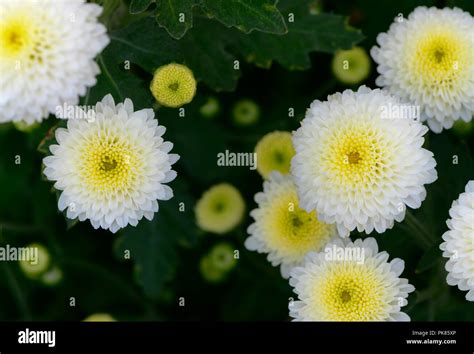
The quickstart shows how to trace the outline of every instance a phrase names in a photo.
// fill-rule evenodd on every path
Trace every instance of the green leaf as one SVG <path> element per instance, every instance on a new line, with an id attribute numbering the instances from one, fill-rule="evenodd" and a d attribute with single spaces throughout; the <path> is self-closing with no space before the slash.
<path id="1" fill-rule="evenodd" d="M 143 288 L 146 295 L 153 298 L 159 297 L 166 282 L 171 280 L 178 263 L 178 245 L 194 246 L 196 242 L 196 235 L 193 211 L 194 201 L 183 182 L 176 179 L 172 186 L 175 196 L 169 201 L 159 203 L 159 210 L 152 221 L 141 220 L 136 227 L 129 226 L 123 231 L 123 235 L 116 242 L 116 256 L 122 260 L 125 251 L 129 249 L 131 258 L 135 264 L 137 281 Z"/>
<path id="2" fill-rule="evenodd" d="M 133 14 L 137 14 L 146 11 L 153 1 L 154 0 L 132 0 L 130 4 L 130 13 Z"/>
<path id="3" fill-rule="evenodd" d="M 179 41 L 174 40 L 151 18 L 144 18 L 111 35 L 112 42 L 102 54 L 101 66 L 104 65 L 107 70 L 103 70 L 100 77 L 104 82 L 102 94 L 109 90 L 110 84 L 116 77 L 120 82 L 112 83 L 116 95 L 124 96 L 126 92 L 130 92 L 130 87 L 145 86 L 146 94 L 151 98 L 148 87 L 152 77 L 141 76 L 147 80 L 141 84 L 134 78 L 138 75 L 131 70 L 123 70 L 124 63 L 128 60 L 151 74 L 157 67 L 173 62 L 182 62 L 190 67 L 197 79 L 202 81 L 215 90 L 225 90 L 229 91 L 234 89 L 240 74 L 239 70 L 234 70 L 233 65 L 235 57 L 225 49 L 231 39 L 228 30 L 214 21 L 204 20 L 196 21 L 197 26 L 189 31 L 186 36 Z M 94 86 L 94 91 L 101 90 Z"/>
<path id="4" fill-rule="evenodd" d="M 156 20 L 162 28 L 163 26 L 171 36 L 176 39 L 182 38 L 188 29 L 192 27 L 193 23 L 193 18 L 192 9 L 195 4 L 193 0 L 157 0 L 156 16 Z"/>
<path id="5" fill-rule="evenodd" d="M 202 0 L 202 5 L 209 16 L 215 18 L 227 26 L 231 27 L 236 27 L 247 34 L 254 30 L 278 34 L 283 34 L 287 32 L 287 28 L 282 16 L 276 6 L 277 0 Z"/>
<path id="6" fill-rule="evenodd" d="M 127 46 L 120 42 L 113 41 L 101 55 L 98 60 L 101 72 L 97 79 L 97 84 L 89 90 L 86 98 L 83 104 L 90 105 L 94 105 L 106 95 L 110 93 L 114 98 L 116 103 L 123 102 L 125 98 L 130 98 L 134 105 L 135 110 L 151 107 L 154 101 L 149 89 L 149 84 L 151 77 L 139 67 L 132 64 L 131 59 L 135 56 L 127 53 Z"/>
<path id="7" fill-rule="evenodd" d="M 231 91 L 235 89 L 237 81 L 240 76 L 240 71 L 234 69 L 234 61 L 236 58 L 227 48 L 231 41 L 231 36 L 232 32 L 223 27 L 216 22 L 205 20 L 196 21 L 196 26 L 180 41 L 181 52 L 187 65 L 192 69 L 197 79 L 202 81 L 215 90 L 220 91 Z"/>
<path id="8" fill-rule="evenodd" d="M 217 91 L 233 91 L 242 72 L 234 67 L 236 58 L 240 55 L 260 66 L 269 67 L 274 59 L 289 69 L 305 69 L 310 67 L 309 53 L 315 51 L 331 52 L 341 48 L 348 48 L 362 38 L 360 33 L 346 28 L 343 17 L 325 14 L 316 16 L 308 14 L 290 25 L 288 34 L 277 35 L 260 32 L 254 32 L 248 35 L 234 29 L 227 29 L 215 21 L 196 19 L 193 28 L 179 41 L 174 40 L 150 18 L 144 18 L 111 35 L 112 42 L 102 55 L 101 66 L 106 66 L 101 75 L 111 85 L 105 85 L 108 90 L 112 86 L 114 95 L 125 96 L 123 92 L 119 95 L 119 91 L 129 92 L 129 87 L 140 88 L 132 94 L 141 96 L 145 94 L 151 99 L 148 88 L 151 76 L 140 75 L 147 81 L 141 83 L 134 78 L 139 72 L 135 73 L 131 70 L 123 70 L 124 62 L 128 60 L 151 74 L 159 66 L 172 62 L 181 62 L 190 67 L 197 79 Z"/>
<path id="9" fill-rule="evenodd" d="M 157 67 L 178 60 L 179 56 L 178 52 L 179 48 L 179 42 L 171 39 L 164 29 L 160 28 L 152 17 L 147 17 L 133 23 L 126 27 L 111 34 L 111 44 L 106 48 L 105 53 L 111 55 L 104 55 L 107 63 L 121 63 L 123 68 L 123 63 L 127 60 L 132 63 L 138 64 L 142 68 L 151 74 Z M 118 56 L 119 59 L 113 60 L 113 56 Z"/>
<path id="10" fill-rule="evenodd" d="M 93 104 L 110 92 L 118 102 L 127 97 L 132 99 L 135 109 L 151 107 L 155 101 L 152 96 L 149 87 L 153 72 L 160 66 L 173 62 L 180 61 L 179 42 L 172 39 L 163 28 L 159 27 L 153 17 L 147 17 L 132 23 L 126 27 L 110 34 L 111 42 L 98 59 L 101 70 L 97 84 L 89 91 L 85 104 Z"/>
<path id="11" fill-rule="evenodd" d="M 125 28 L 113 32 L 110 36 L 111 42 L 97 59 L 101 72 L 96 85 L 90 89 L 83 104 L 94 104 L 107 94 L 111 93 L 117 102 L 121 102 L 126 98 L 132 99 L 135 109 L 148 108 L 152 106 L 154 100 L 149 89 L 149 85 L 152 79 L 150 74 L 159 66 L 174 60 L 176 56 L 176 42 L 169 37 L 164 30 L 160 29 L 152 17 L 146 17 L 133 23 Z"/>
<path id="12" fill-rule="evenodd" d="M 362 34 L 358 31 L 350 28 L 346 25 L 345 18 L 337 15 L 328 14 L 310 15 L 308 14 L 300 18 L 296 18 L 294 22 L 288 23 L 288 33 L 282 36 L 265 34 L 260 32 L 255 32 L 247 36 L 241 36 L 236 46 L 247 61 L 252 62 L 261 67 L 268 68 L 274 60 L 278 62 L 285 67 L 292 70 L 297 69 L 301 70 L 308 69 L 310 65 L 309 53 L 314 52 L 319 52 L 332 53 L 339 49 L 349 49 L 363 38 Z"/>

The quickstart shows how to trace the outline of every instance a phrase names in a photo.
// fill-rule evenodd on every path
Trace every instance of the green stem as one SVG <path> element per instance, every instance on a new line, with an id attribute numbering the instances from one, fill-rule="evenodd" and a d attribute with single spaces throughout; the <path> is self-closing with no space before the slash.
<path id="1" fill-rule="evenodd" d="M 116 82 L 111 75 L 108 69 L 103 60 L 103 59 L 102 55 L 99 55 L 98 58 L 99 66 L 101 67 L 102 71 L 102 72 L 107 78 L 110 83 L 116 92 L 121 102 L 124 100 L 121 92 Z"/>
<path id="2" fill-rule="evenodd" d="M 90 93 L 91 89 L 89 88 L 88 87 L 86 94 L 86 95 L 84 99 L 84 103 L 83 101 L 84 106 L 87 106 L 89 103 Z"/>

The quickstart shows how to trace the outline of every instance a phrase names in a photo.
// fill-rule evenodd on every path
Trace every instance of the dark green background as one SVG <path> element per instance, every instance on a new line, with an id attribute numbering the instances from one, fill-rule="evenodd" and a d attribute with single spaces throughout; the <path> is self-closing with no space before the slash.
<path id="1" fill-rule="evenodd" d="M 178 177 L 171 185 L 176 195 L 171 201 L 160 203 L 160 211 L 151 223 L 143 219 L 137 228 L 129 227 L 115 234 L 94 230 L 88 222 L 68 226 L 63 215 L 57 211 L 56 196 L 51 190 L 53 184 L 41 178 L 41 160 L 44 155 L 37 147 L 57 121 L 51 117 L 32 133 L 21 133 L 9 125 L 0 125 L 0 243 L 20 246 L 37 241 L 47 246 L 55 262 L 64 272 L 64 280 L 56 287 L 47 287 L 25 277 L 14 262 L 0 262 L 0 320 L 80 320 L 93 313 L 106 312 L 120 320 L 185 320 L 194 319 L 245 320 L 288 320 L 288 301 L 293 295 L 287 281 L 281 278 L 279 269 L 271 266 L 262 255 L 246 251 L 243 245 L 250 220 L 248 216 L 237 230 L 223 236 L 204 233 L 196 229 L 193 210 L 195 200 L 213 184 L 225 181 L 233 184 L 243 193 L 248 211 L 256 207 L 252 196 L 262 188 L 262 180 L 259 174 L 246 168 L 225 168 L 216 166 L 216 153 L 224 151 L 251 152 L 262 135 L 274 130 L 294 130 L 311 101 L 346 88 L 335 80 L 330 69 L 331 53 L 341 45 L 347 48 L 354 40 L 368 50 L 374 45 L 376 35 L 387 30 L 394 17 L 400 12 L 406 16 L 418 5 L 456 5 L 472 13 L 473 1 L 389 1 L 371 0 L 322 2 L 324 12 L 350 17 L 350 24 L 363 33 L 347 32 L 338 23 L 344 19 L 332 15 L 310 18 L 306 14 L 308 0 L 280 1 L 278 7 L 285 17 L 292 10 L 317 28 L 309 37 L 319 36 L 312 50 L 304 37 L 299 45 L 297 34 L 274 35 L 256 31 L 249 35 L 206 18 L 198 7 L 194 8 L 193 27 L 178 40 L 173 39 L 148 13 L 128 15 L 128 4 L 117 1 L 105 1 L 109 12 L 103 17 L 114 39 L 98 60 L 103 70 L 98 83 L 81 102 L 92 105 L 105 94 L 111 92 L 118 102 L 123 97 L 131 97 L 137 108 L 152 107 L 153 101 L 148 88 L 154 68 L 172 61 L 182 62 L 191 67 L 200 82 L 195 100 L 186 107 L 186 117 L 180 118 L 176 109 L 159 108 L 156 114 L 159 122 L 167 127 L 165 138 L 175 144 L 173 151 L 182 155 L 176 166 Z M 382 249 L 406 261 L 405 276 L 417 289 L 410 297 L 406 312 L 415 320 L 474 320 L 474 304 L 464 300 L 465 293 L 446 284 L 445 260 L 438 249 L 450 206 L 473 175 L 473 137 L 465 141 L 449 131 L 438 134 L 428 133 L 425 146 L 435 154 L 439 179 L 428 187 L 428 198 L 414 214 L 431 235 L 431 247 L 424 246 L 404 223 L 381 235 L 374 234 Z M 226 240 L 241 252 L 237 267 L 221 284 L 208 284 L 199 273 L 199 260 L 215 243 Z M 237 128 L 230 118 L 232 105 L 241 98 L 251 98 L 261 106 L 262 116 L 257 126 Z M 222 104 L 221 114 L 210 120 L 200 116 L 198 110 L 210 94 L 216 96 Z M 251 44 L 260 48 L 258 64 L 245 62 Z M 325 42 L 327 36 L 340 33 L 348 37 L 340 42 Z M 125 39 L 153 53 L 145 53 L 123 44 Z M 365 84 L 375 89 L 375 67 Z M 123 261 L 123 249 L 131 249 L 133 260 Z M 121 66 L 124 60 L 131 60 L 132 70 L 126 73 Z M 231 65 L 234 59 L 240 59 L 241 71 L 235 72 Z M 295 108 L 296 118 L 287 118 L 288 107 Z M 176 206 L 185 201 L 186 213 L 179 213 Z M 76 297 L 76 307 L 69 307 L 70 296 Z M 279 47 L 288 35 L 296 39 Z M 185 297 L 185 307 L 178 307 L 179 297 Z M 16 154 L 21 156 L 21 165 L 14 164 Z M 458 155 L 459 164 L 452 165 L 453 155 Z M 290 72 L 289 68 L 306 68 Z"/>

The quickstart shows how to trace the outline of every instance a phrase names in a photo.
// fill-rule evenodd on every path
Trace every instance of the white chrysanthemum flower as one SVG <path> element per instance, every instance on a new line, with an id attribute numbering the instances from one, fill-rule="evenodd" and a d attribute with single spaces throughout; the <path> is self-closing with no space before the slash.
<path id="1" fill-rule="evenodd" d="M 385 87 L 392 93 L 398 96 L 403 100 L 420 106 L 422 120 L 427 120 L 428 125 L 433 131 L 438 133 L 445 129 L 449 129 L 457 119 L 462 119 L 467 122 L 471 120 L 474 110 L 474 18 L 468 13 L 457 8 L 451 9 L 447 8 L 443 9 L 418 7 L 405 19 L 393 23 L 388 32 L 379 34 L 377 38 L 378 46 L 372 47 L 371 54 L 375 62 L 379 64 L 377 69 L 380 74 L 376 81 L 377 86 Z"/>
<path id="2" fill-rule="evenodd" d="M 23 121 L 29 124 L 40 121 L 56 111 L 56 107 L 66 104 L 77 104 L 80 96 L 85 95 L 87 88 L 96 84 L 96 76 L 100 71 L 94 59 L 109 42 L 105 27 L 97 21 L 102 9 L 99 5 L 87 3 L 83 0 L 1 0 L 0 8 L 0 122 L 13 121 Z"/>
<path id="3" fill-rule="evenodd" d="M 110 93 L 95 105 L 95 117 L 92 121 L 72 119 L 67 120 L 67 129 L 61 128 L 56 129 L 55 137 L 58 143 L 50 146 L 51 156 L 45 157 L 43 161 L 45 166 L 44 173 L 49 180 L 55 181 L 54 187 L 62 192 L 58 202 L 59 211 L 67 210 L 67 217 L 71 219 L 78 218 L 81 222 L 89 218 L 94 228 L 110 229 L 113 233 L 129 224 L 135 226 L 144 215 L 150 221 L 158 210 L 158 200 L 169 200 L 173 195 L 171 188 L 164 184 L 173 180 L 177 173 L 170 168 L 180 157 L 175 154 L 168 154 L 174 145 L 163 140 L 162 136 L 166 130 L 164 126 L 159 126 L 152 109 L 145 109 L 134 112 L 132 101 L 128 99 L 116 106 Z"/>
<path id="4" fill-rule="evenodd" d="M 447 224 L 450 230 L 446 232 L 442 236 L 445 242 L 440 245 L 440 249 L 444 251 L 443 256 L 449 259 L 446 264 L 446 269 L 448 272 L 447 283 L 452 286 L 456 286 L 463 291 L 468 291 L 465 298 L 469 301 L 474 301 L 474 181 L 469 181 L 466 186 L 465 190 L 453 204 L 449 212 L 451 219 L 447 220 Z"/>
<path id="5" fill-rule="evenodd" d="M 289 175 L 283 175 L 278 172 L 272 172 L 268 181 L 264 181 L 264 191 L 256 194 L 255 200 L 259 206 L 249 214 L 256 220 L 253 224 L 249 226 L 248 231 L 250 235 L 245 242 L 245 247 L 250 250 L 268 254 L 267 259 L 275 266 L 281 265 L 281 273 L 284 278 L 288 278 L 290 270 L 295 266 L 300 265 L 309 251 L 320 251 L 337 233 L 335 225 L 330 225 L 320 221 L 315 212 L 307 212 L 300 208 L 295 185 Z"/>
<path id="6" fill-rule="evenodd" d="M 289 303 L 290 315 L 296 321 L 410 321 L 409 316 L 400 310 L 406 305 L 408 294 L 414 291 L 414 287 L 408 283 L 407 279 L 399 278 L 404 269 L 404 261 L 397 258 L 388 263 L 389 256 L 387 252 L 378 252 L 378 246 L 374 237 L 363 240 L 359 239 L 354 242 L 341 239 L 336 239 L 328 244 L 322 252 L 318 253 L 312 252 L 307 255 L 303 266 L 294 268 L 291 272 L 290 284 L 300 300 Z"/>
<path id="7" fill-rule="evenodd" d="M 355 92 L 349 90 L 329 96 L 327 102 L 313 101 L 300 127 L 294 135 L 293 142 L 296 154 L 292 161 L 292 171 L 298 191 L 300 204 L 307 211 L 317 210 L 318 218 L 327 223 L 336 223 L 340 235 L 344 237 L 356 228 L 361 232 L 369 233 L 375 230 L 380 233 L 393 226 L 394 222 L 403 220 L 407 207 L 418 208 L 427 195 L 423 184 L 431 183 L 437 179 L 436 163 L 431 152 L 422 148 L 424 141 L 423 135 L 429 130 L 415 119 L 383 117 L 387 107 L 400 107 L 400 103 L 387 93 L 378 89 L 371 90 L 364 86 Z"/>

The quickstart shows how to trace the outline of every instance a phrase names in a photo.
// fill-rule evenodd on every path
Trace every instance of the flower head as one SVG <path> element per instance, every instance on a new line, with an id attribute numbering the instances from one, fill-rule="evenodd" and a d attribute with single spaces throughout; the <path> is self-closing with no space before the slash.
<path id="1" fill-rule="evenodd" d="M 468 291 L 465 298 L 469 301 L 474 301 L 474 181 L 469 181 L 465 188 L 465 192 L 461 194 L 457 200 L 453 202 L 452 206 L 449 212 L 451 218 L 446 222 L 450 230 L 444 233 L 442 237 L 445 242 L 440 245 L 440 249 L 444 251 L 443 256 L 449 259 L 446 264 L 446 269 L 448 272 L 447 283 L 452 286 L 456 286 L 463 291 Z"/>
<path id="2" fill-rule="evenodd" d="M 95 118 L 92 123 L 86 120 L 68 119 L 66 129 L 62 128 L 56 129 L 55 136 L 58 143 L 50 146 L 51 156 L 45 157 L 43 161 L 45 166 L 44 173 L 49 180 L 55 181 L 54 187 L 62 192 L 57 205 L 61 211 L 66 209 L 68 218 L 82 221 L 89 219 L 93 227 L 107 229 L 113 232 L 130 224 L 134 226 L 144 217 L 151 220 L 158 209 L 158 200 L 169 200 L 173 195 L 171 188 L 164 184 L 177 177 L 171 166 L 179 159 L 178 155 L 169 153 L 174 144 L 165 142 L 162 137 L 166 129 L 158 124 L 152 109 L 134 111 L 132 101 L 128 99 L 116 106 L 111 94 L 95 105 Z"/>
<path id="3" fill-rule="evenodd" d="M 77 104 L 80 96 L 85 95 L 87 88 L 96 84 L 96 76 L 100 71 L 94 59 L 109 42 L 105 27 L 97 21 L 103 9 L 97 4 L 86 3 L 82 0 L 72 1 L 36 0 L 5 0 L 0 2 L 0 122 L 11 121 L 23 121 L 30 124 L 45 118 L 51 113 L 55 113 L 56 107 L 66 104 Z"/>
<path id="4" fill-rule="evenodd" d="M 449 129 L 457 119 L 462 118 L 465 122 L 470 121 L 474 110 L 474 35 L 474 18 L 468 13 L 456 8 L 452 9 L 448 8 L 440 9 L 434 8 L 418 7 L 405 19 L 393 23 L 387 33 L 379 34 L 377 38 L 378 46 L 372 47 L 371 54 L 374 60 L 379 64 L 377 69 L 380 74 L 376 81 L 377 85 L 385 87 L 392 93 L 398 96 L 403 100 L 421 107 L 421 120 L 426 120 L 430 128 L 435 132 L 440 132 L 444 129 Z"/>
<path id="5" fill-rule="evenodd" d="M 292 142 L 291 133 L 283 131 L 275 131 L 265 135 L 257 144 L 255 148 L 255 152 L 257 155 L 257 171 L 261 174 L 263 178 L 267 178 L 272 171 L 277 171 L 283 174 L 286 174 L 290 172 L 291 159 L 292 159 L 295 153 Z"/>
<path id="6" fill-rule="evenodd" d="M 313 102 L 293 139 L 296 154 L 292 161 L 292 171 L 298 191 L 301 207 L 308 211 L 316 210 L 320 219 L 328 223 L 336 223 L 341 236 L 348 236 L 349 232 L 357 228 L 359 232 L 369 233 L 375 230 L 380 233 L 393 226 L 394 220 L 402 221 L 407 207 L 418 208 L 427 195 L 423 184 L 431 183 L 437 179 L 437 174 L 434 168 L 436 164 L 432 153 L 422 148 L 424 142 L 423 135 L 429 130 L 417 121 L 412 119 L 385 119 L 382 114 L 386 106 L 397 106 L 401 104 L 387 93 L 380 90 L 371 90 L 363 86 L 356 92 L 348 90 L 329 96 L 328 101 L 322 102 L 317 100 Z"/>
<path id="7" fill-rule="evenodd" d="M 332 62 L 332 69 L 336 78 L 342 82 L 349 85 L 359 83 L 365 80 L 370 73 L 371 66 L 371 62 L 369 57 L 364 49 L 360 47 L 356 47 L 352 49 L 339 51 L 334 55 Z"/>
<path id="8" fill-rule="evenodd" d="M 253 101 L 249 99 L 242 99 L 235 104 L 233 108 L 232 115 L 234 121 L 237 125 L 242 126 L 246 126 L 251 125 L 257 122 L 260 116 L 260 107 Z"/>
<path id="9" fill-rule="evenodd" d="M 222 234 L 230 231 L 238 225 L 243 219 L 245 208 L 245 203 L 239 191 L 233 186 L 227 183 L 222 183 L 212 187 L 203 194 L 196 205 L 195 212 L 198 226 L 203 230 L 219 234 Z"/>
<path id="10" fill-rule="evenodd" d="M 150 90 L 157 101 L 164 106 L 175 108 L 179 107 L 192 101 L 196 92 L 196 81 L 192 72 L 189 68 L 183 65 L 175 63 L 172 63 L 167 65 L 160 67 L 155 71 L 153 79 L 150 86 Z"/>
<path id="11" fill-rule="evenodd" d="M 291 273 L 290 283 L 299 299 L 289 304 L 290 314 L 296 321 L 408 321 L 411 319 L 401 309 L 407 302 L 408 294 L 414 290 L 413 286 L 409 284 L 407 279 L 399 278 L 404 269 L 404 262 L 400 259 L 396 258 L 388 262 L 389 255 L 385 252 L 379 252 L 377 242 L 373 237 L 363 240 L 359 239 L 354 242 L 348 240 L 336 239 L 330 242 L 325 248 L 324 252 L 312 252 L 307 255 L 303 266 L 294 268 Z"/>
<path id="12" fill-rule="evenodd" d="M 250 235 L 245 242 L 245 248 L 268 254 L 268 260 L 275 266 L 281 266 L 281 273 L 284 278 L 288 278 L 291 268 L 302 263 L 305 255 L 310 251 L 320 251 L 323 247 L 332 237 L 337 236 L 336 226 L 327 224 L 319 220 L 315 212 L 307 212 L 300 208 L 295 185 L 289 175 L 284 176 L 277 172 L 270 173 L 269 180 L 264 182 L 264 191 L 256 194 L 255 199 L 259 207 L 253 210 L 250 215 L 256 220 L 248 229 Z"/>

